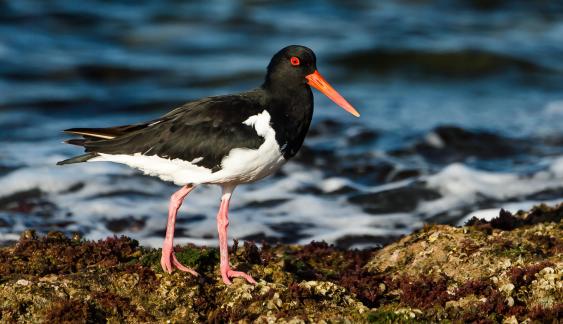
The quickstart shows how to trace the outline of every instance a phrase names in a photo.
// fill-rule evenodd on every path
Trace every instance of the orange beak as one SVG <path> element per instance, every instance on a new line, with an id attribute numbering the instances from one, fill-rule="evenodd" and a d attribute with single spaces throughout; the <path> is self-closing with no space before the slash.
<path id="1" fill-rule="evenodd" d="M 308 84 L 321 92 L 345 110 L 357 117 L 360 116 L 359 112 L 338 93 L 321 75 L 316 69 L 315 72 L 306 76 Z"/>

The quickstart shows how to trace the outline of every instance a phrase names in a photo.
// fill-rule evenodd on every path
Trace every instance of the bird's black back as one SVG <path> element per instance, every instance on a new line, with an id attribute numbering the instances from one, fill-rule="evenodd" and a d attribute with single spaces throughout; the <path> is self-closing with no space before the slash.
<path id="1" fill-rule="evenodd" d="M 97 153 L 132 155 L 138 153 L 149 156 L 155 155 L 164 158 L 192 161 L 203 158 L 194 164 L 208 168 L 215 172 L 221 169 L 221 161 L 235 148 L 257 149 L 264 141 L 263 137 L 258 135 L 253 127 L 243 124 L 245 120 L 266 110 L 271 116 L 270 122 L 276 133 L 276 140 L 286 160 L 293 157 L 302 145 L 312 118 L 312 94 L 309 88 L 304 88 L 305 96 L 298 96 L 281 99 L 273 96 L 264 88 L 239 94 L 210 97 L 188 103 L 151 122 L 144 123 L 145 127 L 112 139 L 96 140 L 87 140 L 82 143 L 86 152 Z"/>
<path id="2" fill-rule="evenodd" d="M 84 144 L 87 152 L 114 154 L 126 154 L 131 155 L 137 153 L 149 156 L 155 155 L 160 157 L 190 161 L 203 157 L 203 159 L 195 164 L 217 171 L 220 167 L 222 159 L 234 148 L 240 147 L 252 149 L 258 148 L 264 141 L 252 127 L 242 124 L 248 117 L 258 114 L 263 110 L 257 97 L 253 92 L 243 94 L 211 97 L 191 102 L 178 108 L 150 124 L 144 128 L 113 139 L 91 141 Z"/>

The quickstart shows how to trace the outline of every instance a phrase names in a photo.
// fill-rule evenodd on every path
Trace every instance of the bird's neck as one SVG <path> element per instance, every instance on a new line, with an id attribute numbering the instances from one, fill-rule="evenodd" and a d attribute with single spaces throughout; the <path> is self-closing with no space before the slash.
<path id="1" fill-rule="evenodd" d="M 268 79 L 267 79 L 261 87 L 268 93 L 268 97 L 273 101 L 283 105 L 287 109 L 293 107 L 302 107 L 312 101 L 312 93 L 310 87 L 305 83 L 274 82 Z"/>
<path id="2" fill-rule="evenodd" d="M 276 140 L 283 149 L 284 157 L 288 159 L 294 156 L 302 145 L 311 122 L 313 111 L 313 95 L 309 86 L 304 84 L 298 87 L 279 89 L 265 88 L 269 98 L 268 109 L 272 117 L 272 122 L 276 130 Z"/>
<path id="3" fill-rule="evenodd" d="M 282 86 L 277 87 L 275 86 L 270 86 L 262 85 L 263 89 L 268 93 L 269 103 L 272 110 L 276 110 L 278 113 L 282 113 L 289 118 L 296 120 L 301 120 L 308 117 L 312 112 L 313 106 L 313 97 L 312 92 L 309 86 L 305 84 L 298 84 L 300 85 Z"/>

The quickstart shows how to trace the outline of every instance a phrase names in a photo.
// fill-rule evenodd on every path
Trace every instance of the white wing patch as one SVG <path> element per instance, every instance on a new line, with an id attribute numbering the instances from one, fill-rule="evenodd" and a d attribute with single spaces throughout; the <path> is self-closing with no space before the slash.
<path id="1" fill-rule="evenodd" d="M 271 128 L 270 123 L 271 118 L 268 112 L 265 109 L 262 113 L 250 117 L 243 122 L 243 124 L 254 127 L 258 135 L 265 138 L 271 133 L 275 136 L 275 131 Z"/>
<path id="2" fill-rule="evenodd" d="M 262 113 L 250 117 L 242 123 L 254 127 L 258 135 L 264 138 L 264 141 L 258 149 L 238 148 L 232 149 L 227 157 L 222 160 L 222 169 L 217 173 L 223 173 L 224 178 L 238 183 L 253 182 L 273 173 L 286 162 L 275 138 L 275 131 L 270 124 L 271 117 L 265 109 Z"/>

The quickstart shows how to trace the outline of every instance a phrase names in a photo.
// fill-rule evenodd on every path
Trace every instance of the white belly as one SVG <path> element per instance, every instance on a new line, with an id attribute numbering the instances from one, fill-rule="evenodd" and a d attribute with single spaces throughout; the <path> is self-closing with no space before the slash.
<path id="1" fill-rule="evenodd" d="M 244 124 L 254 127 L 258 135 L 263 137 L 264 141 L 258 149 L 238 148 L 233 149 L 222 160 L 220 170 L 213 173 L 210 169 L 194 164 L 202 158 L 194 159 L 193 163 L 178 159 L 168 159 L 156 156 L 148 156 L 138 153 L 131 155 L 120 154 L 116 155 L 100 153 L 100 156 L 94 158 L 89 161 L 110 161 L 124 164 L 140 170 L 148 175 L 157 176 L 163 180 L 173 182 L 178 185 L 209 183 L 219 184 L 228 183 L 238 184 L 252 182 L 263 178 L 277 171 L 286 161 L 275 138 L 275 132 L 270 123 L 270 116 L 266 110 L 259 114 L 248 118 Z"/>

